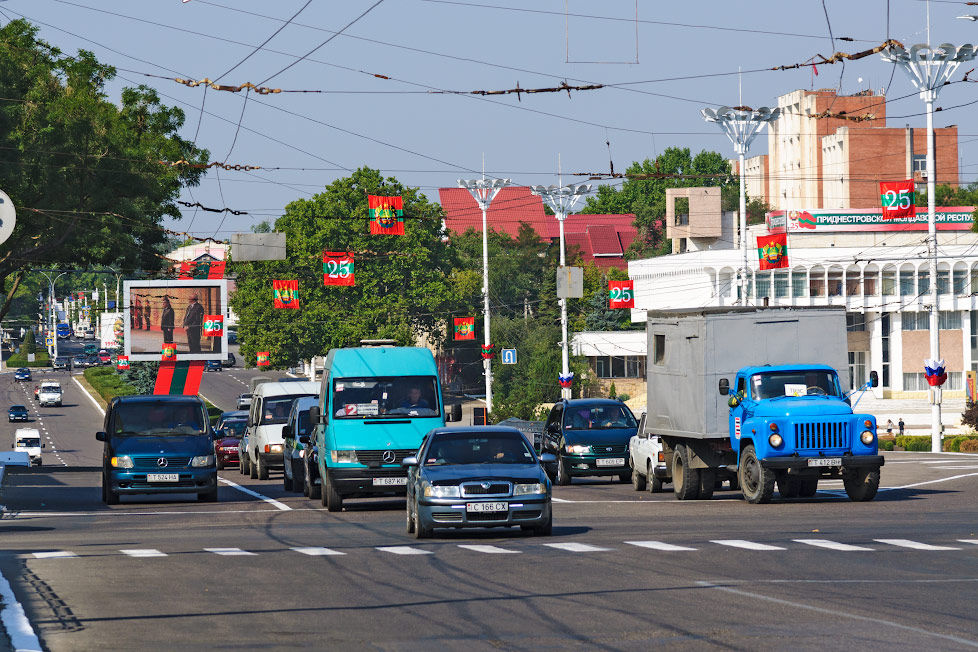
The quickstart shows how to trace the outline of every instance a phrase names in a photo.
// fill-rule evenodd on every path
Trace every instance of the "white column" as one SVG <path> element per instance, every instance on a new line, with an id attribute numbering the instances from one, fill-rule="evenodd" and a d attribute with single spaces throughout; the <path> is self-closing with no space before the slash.
<path id="1" fill-rule="evenodd" d="M 739 215 L 740 245 L 742 254 L 741 285 L 745 291 L 749 267 L 748 258 L 747 235 L 746 196 L 744 167 L 745 165 L 745 154 L 743 148 L 738 148 L 739 168 Z M 741 305 L 747 306 L 746 292 L 742 291 L 741 296 Z M 755 291 L 754 298 L 757 296 Z"/>
<path id="2" fill-rule="evenodd" d="M 487 347 L 491 343 L 490 322 L 489 288 L 488 267 L 488 237 L 487 218 L 488 202 L 480 202 L 482 211 L 482 234 L 483 256 L 483 284 L 484 314 L 484 343 Z M 486 394 L 486 408 L 488 413 L 492 413 L 492 378 L 491 361 L 488 357 L 483 359 Z"/>
<path id="3" fill-rule="evenodd" d="M 937 276 L 937 256 L 935 178 L 936 171 L 934 145 L 933 110 L 934 95 L 932 91 L 925 97 L 927 124 L 927 153 L 926 158 L 928 205 L 928 242 L 931 310 L 929 332 L 931 360 L 940 360 L 938 289 Z M 932 452 L 941 452 L 941 441 L 942 429 L 940 400 L 935 400 L 932 406 Z"/>
<path id="4" fill-rule="evenodd" d="M 559 299 L 561 310 L 562 345 L 561 349 L 562 363 L 562 373 L 566 377 L 569 373 L 568 329 L 567 306 L 567 298 Z M 559 211 L 556 215 L 559 225 L 560 267 L 566 267 L 564 220 L 568 214 Z M 572 399 L 572 388 L 561 388 L 562 398 L 568 399 Z"/>

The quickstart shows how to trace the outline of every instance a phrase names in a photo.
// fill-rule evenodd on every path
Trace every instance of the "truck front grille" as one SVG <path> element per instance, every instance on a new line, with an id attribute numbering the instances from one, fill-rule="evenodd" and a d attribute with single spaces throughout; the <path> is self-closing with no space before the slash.
<path id="1" fill-rule="evenodd" d="M 800 450 L 849 449 L 849 427 L 847 422 L 815 422 L 811 423 L 795 423 L 794 441 L 795 449 Z"/>

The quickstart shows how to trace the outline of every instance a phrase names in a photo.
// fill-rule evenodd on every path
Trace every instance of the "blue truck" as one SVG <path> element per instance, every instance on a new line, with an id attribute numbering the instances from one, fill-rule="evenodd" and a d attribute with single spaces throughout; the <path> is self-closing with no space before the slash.
<path id="1" fill-rule="evenodd" d="M 850 382 L 844 308 L 829 307 L 794 309 L 756 308 L 721 308 L 690 311 L 648 311 L 648 409 L 644 432 L 662 439 L 665 481 L 671 481 L 678 500 L 709 499 L 724 480 L 739 488 L 749 503 L 770 503 L 776 488 L 782 499 L 815 496 L 820 479 L 841 478 L 847 495 L 854 501 L 871 501 L 876 495 L 884 460 L 878 451 L 876 420 L 872 415 L 855 413 L 852 406 L 855 391 L 877 386 L 876 372 Z"/>

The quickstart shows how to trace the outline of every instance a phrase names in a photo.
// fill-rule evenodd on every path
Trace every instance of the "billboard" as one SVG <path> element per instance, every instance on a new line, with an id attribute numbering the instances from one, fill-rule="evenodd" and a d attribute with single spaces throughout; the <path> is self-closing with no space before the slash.
<path id="1" fill-rule="evenodd" d="M 884 218 L 881 207 L 873 209 L 815 209 L 796 211 L 772 211 L 766 215 L 767 226 L 770 233 L 782 233 L 786 231 L 792 233 L 859 232 L 882 231 L 927 231 L 927 210 L 919 210 L 915 216 L 898 218 Z M 967 231 L 971 229 L 973 207 L 938 207 L 935 212 L 936 229 L 940 231 Z"/>
<path id="2" fill-rule="evenodd" d="M 164 348 L 175 351 L 176 361 L 207 360 L 222 360 L 227 358 L 227 332 L 223 328 L 218 335 L 204 335 L 204 324 L 216 316 L 224 316 L 227 312 L 227 281 L 222 279 L 182 280 L 125 281 L 123 294 L 125 341 L 125 353 L 131 361 L 161 361 Z"/>
<path id="3" fill-rule="evenodd" d="M 124 326 L 123 313 L 119 312 L 106 312 L 99 315 L 99 326 L 100 348 L 113 349 L 118 347 L 118 337 L 124 333 Z"/>

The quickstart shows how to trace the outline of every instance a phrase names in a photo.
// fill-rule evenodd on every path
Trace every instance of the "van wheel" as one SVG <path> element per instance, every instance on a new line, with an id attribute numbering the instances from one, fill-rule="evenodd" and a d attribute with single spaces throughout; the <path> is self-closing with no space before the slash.
<path id="1" fill-rule="evenodd" d="M 216 461 L 216 467 L 218 471 L 222 470 L 226 467 L 224 463 L 220 457 L 218 457 Z"/>
<path id="2" fill-rule="evenodd" d="M 106 505 L 115 505 L 119 504 L 120 500 L 119 496 L 111 491 L 106 480 L 103 475 L 102 494 L 102 498 Z"/>
<path id="3" fill-rule="evenodd" d="M 566 462 L 563 456 L 559 454 L 557 464 L 557 472 L 555 480 L 557 485 L 562 486 L 566 486 L 571 484 L 571 477 L 568 471 Z"/>
<path id="4" fill-rule="evenodd" d="M 260 480 L 267 480 L 269 477 L 269 472 L 266 460 L 260 453 L 256 455 L 257 477 Z"/>
<path id="5" fill-rule="evenodd" d="M 774 471 L 762 467 L 757 457 L 753 444 L 747 444 L 742 451 L 738 472 L 738 478 L 744 498 L 748 502 L 754 504 L 769 503 L 773 495 L 776 478 Z"/>
<path id="6" fill-rule="evenodd" d="M 250 459 L 250 455 L 248 460 L 249 474 L 251 479 L 258 479 L 257 459 L 260 459 L 257 449 L 255 453 L 256 460 L 254 461 Z"/>
<path id="7" fill-rule="evenodd" d="M 634 491 L 641 491 L 645 490 L 646 486 L 646 477 L 642 475 L 637 469 L 633 467 L 631 474 L 631 480 Z"/>
<path id="8" fill-rule="evenodd" d="M 330 512 L 338 512 L 342 510 L 342 497 L 335 488 L 328 474 L 322 484 L 321 504 Z"/>
<path id="9" fill-rule="evenodd" d="M 199 493 L 197 497 L 199 502 L 218 502 L 218 490 L 216 486 L 212 491 L 207 492 L 203 493 Z"/>
<path id="10" fill-rule="evenodd" d="M 292 491 L 299 492 L 303 490 L 305 472 L 304 474 L 304 466 L 301 464 L 297 464 L 293 459 L 292 466 Z"/>
<path id="11" fill-rule="evenodd" d="M 247 475 L 249 472 L 249 457 L 247 451 L 239 451 L 239 471 L 241 475 Z"/>
<path id="12" fill-rule="evenodd" d="M 294 477 L 294 466 L 292 469 L 293 477 L 289 477 L 284 466 L 283 467 L 283 487 L 284 491 L 288 492 L 292 492 L 295 484 Z"/>
<path id="13" fill-rule="evenodd" d="M 309 474 L 304 474 L 304 493 L 311 499 L 315 499 L 320 498 L 322 489 L 321 485 L 317 485 L 313 483 Z"/>
<path id="14" fill-rule="evenodd" d="M 689 467 L 688 449 L 685 445 L 679 443 L 675 448 L 673 455 L 672 473 L 674 493 L 677 500 L 694 500 L 699 496 L 700 482 L 700 471 Z"/>

